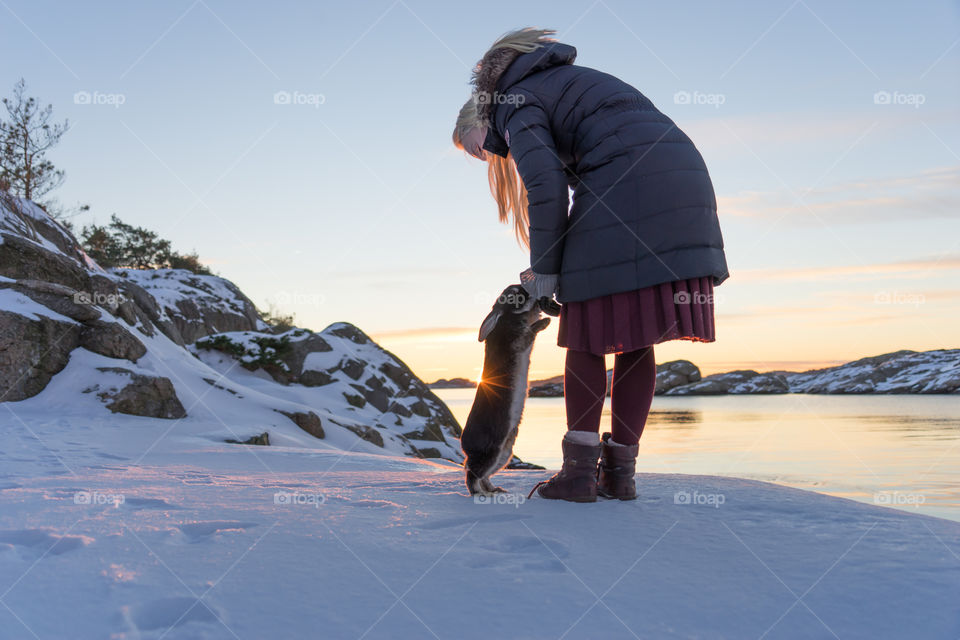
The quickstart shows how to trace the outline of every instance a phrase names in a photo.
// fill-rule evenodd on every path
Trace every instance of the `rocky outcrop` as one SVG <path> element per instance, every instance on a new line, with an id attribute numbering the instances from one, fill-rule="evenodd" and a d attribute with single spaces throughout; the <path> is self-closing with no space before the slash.
<path id="1" fill-rule="evenodd" d="M 960 392 L 960 349 L 919 352 L 906 350 L 865 358 L 838 366 L 799 373 L 785 373 L 791 392 L 800 393 L 856 394 L 867 393 L 900 393 L 943 394 Z"/>
<path id="2" fill-rule="evenodd" d="M 676 360 L 657 365 L 657 374 L 656 379 L 655 394 L 664 394 L 678 387 L 698 382 L 701 380 L 701 373 L 698 367 L 688 360 Z"/>
<path id="3" fill-rule="evenodd" d="M 751 370 L 742 370 L 707 376 L 697 382 L 675 386 L 666 391 L 664 395 L 711 395 L 734 394 L 777 394 L 788 393 L 790 389 L 785 378 L 780 374 L 761 373 Z"/>
<path id="4" fill-rule="evenodd" d="M 0 401 L 18 401 L 35 395 L 44 389 L 52 377 L 63 369 L 69 360 L 71 351 L 78 345 L 81 327 L 65 317 L 59 320 L 44 316 L 26 315 L 0 309 Z"/>
<path id="5" fill-rule="evenodd" d="M 163 332 L 180 344 L 188 344 L 211 334 L 235 331 L 266 331 L 270 328 L 260 319 L 254 304 L 231 282 L 218 276 L 194 274 L 182 269 L 164 269 L 146 270 L 120 269 L 110 271 L 116 276 L 121 292 L 136 302 Z"/>
<path id="6" fill-rule="evenodd" d="M 103 389 L 99 383 L 88 389 L 97 393 L 98 397 L 105 402 L 108 409 L 113 412 L 146 417 L 169 419 L 177 419 L 186 417 L 186 411 L 177 396 L 173 385 L 168 378 L 141 374 L 123 368 L 111 367 L 100 367 L 98 371 L 116 374 L 121 378 L 126 377 L 130 381 L 120 388 L 114 387 Z"/>
<path id="7" fill-rule="evenodd" d="M 279 410 L 278 411 L 289 418 L 299 427 L 316 438 L 323 439 L 325 435 L 320 417 L 311 411 L 303 412 L 291 412 Z"/>
<path id="8" fill-rule="evenodd" d="M 454 377 L 456 378 L 447 379 L 441 378 L 432 383 L 428 384 L 428 387 L 433 388 L 445 389 L 450 388 L 476 388 L 477 385 L 475 381 L 460 377 Z"/>
<path id="9" fill-rule="evenodd" d="M 99 354 L 112 358 L 123 359 L 135 362 L 146 353 L 146 348 L 142 342 L 120 324 L 116 322 L 106 322 L 98 320 L 93 322 L 86 324 L 80 332 L 79 341 L 80 346 Z"/>
<path id="10" fill-rule="evenodd" d="M 960 349 L 919 352 L 906 350 L 865 358 L 838 366 L 801 372 L 739 370 L 702 377 L 697 366 L 685 359 L 657 365 L 656 395 L 778 394 L 791 393 L 829 394 L 898 393 L 946 394 L 960 393 Z M 530 397 L 559 397 L 563 395 L 562 377 L 531 383 Z"/>
<path id="11" fill-rule="evenodd" d="M 240 439 L 235 434 L 281 437 L 285 446 L 312 446 L 304 434 L 325 440 L 325 446 L 462 461 L 459 443 L 460 426 L 448 409 L 403 362 L 377 345 L 362 330 L 348 323 L 335 323 L 319 332 L 296 328 L 283 332 L 263 322 L 252 302 L 232 283 L 220 277 L 170 269 L 102 269 L 82 251 L 74 236 L 33 203 L 0 195 L 0 401 L 28 401 L 49 392 L 51 401 L 87 414 L 93 409 L 81 394 L 88 393 L 104 411 L 160 419 L 188 418 L 184 431 L 210 440 Z M 188 416 L 179 398 L 188 398 L 197 415 Z M 62 374 L 63 383 L 48 391 L 50 380 Z"/>
<path id="12" fill-rule="evenodd" d="M 686 360 L 676 360 L 657 365 L 656 385 L 655 394 L 663 394 L 677 387 L 699 381 L 701 377 L 699 368 L 691 362 Z M 563 376 L 532 382 L 529 389 L 529 397 L 562 397 L 564 392 L 563 387 Z M 609 369 L 607 373 L 607 386 L 606 395 L 610 395 L 613 370 Z"/>
<path id="13" fill-rule="evenodd" d="M 361 330 L 352 324 L 339 322 L 317 333 L 298 328 L 275 334 L 253 331 L 219 333 L 204 337 L 192 346 L 201 359 L 213 353 L 235 360 L 246 370 L 264 373 L 282 385 L 300 385 L 311 388 L 318 387 L 328 407 L 336 409 L 339 414 L 356 416 L 352 423 L 342 420 L 333 422 L 378 447 L 385 447 L 388 439 L 398 442 L 410 455 L 459 458 L 460 425 L 444 403 L 398 358 L 380 347 Z M 297 422 L 306 432 L 312 430 Z"/>

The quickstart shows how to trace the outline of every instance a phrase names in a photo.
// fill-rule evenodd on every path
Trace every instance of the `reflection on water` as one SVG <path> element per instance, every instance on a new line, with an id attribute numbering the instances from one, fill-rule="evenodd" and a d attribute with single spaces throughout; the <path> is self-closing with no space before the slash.
<path id="1" fill-rule="evenodd" d="M 827 396 L 791 394 L 775 396 L 656 397 L 642 439 L 637 471 L 646 472 L 739 476 L 823 492 L 828 494 L 960 520 L 960 396 L 907 395 L 893 396 Z M 563 398 L 530 398 L 527 403 L 515 450 L 522 459 L 552 468 L 560 467 L 560 440 L 566 427 Z M 475 393 L 469 389 L 436 390 L 463 425 Z M 603 411 L 602 430 L 610 430 L 609 398 Z"/>
<path id="2" fill-rule="evenodd" d="M 700 422 L 702 422 L 702 412 L 690 410 L 651 410 L 649 417 L 648 415 L 647 425 L 661 425 L 665 428 L 696 429 Z"/>

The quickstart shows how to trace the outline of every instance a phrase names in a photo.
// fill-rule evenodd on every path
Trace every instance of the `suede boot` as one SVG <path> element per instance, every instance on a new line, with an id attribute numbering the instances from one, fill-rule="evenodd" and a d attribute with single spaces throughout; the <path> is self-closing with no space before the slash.
<path id="1" fill-rule="evenodd" d="M 600 455 L 601 444 L 589 445 L 579 444 L 564 437 L 562 442 L 563 464 L 561 471 L 548 480 L 537 484 L 527 497 L 531 497 L 535 491 L 541 497 L 547 499 L 559 499 L 576 502 L 595 502 L 597 498 L 597 462 Z"/>
<path id="2" fill-rule="evenodd" d="M 636 498 L 636 487 L 634 479 L 638 445 L 626 446 L 611 444 L 611 433 L 604 433 L 601 445 L 601 458 L 598 471 L 597 486 L 597 493 L 606 498 L 625 500 L 632 500 Z"/>

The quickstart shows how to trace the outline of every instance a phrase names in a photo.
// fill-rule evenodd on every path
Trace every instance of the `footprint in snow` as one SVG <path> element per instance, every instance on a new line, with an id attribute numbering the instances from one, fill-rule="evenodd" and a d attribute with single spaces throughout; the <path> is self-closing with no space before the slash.
<path id="1" fill-rule="evenodd" d="M 532 515 L 516 514 L 507 513 L 509 514 L 499 514 L 480 516 L 440 519 L 429 521 L 420 525 L 420 529 L 440 529 L 454 527 L 464 525 L 471 525 L 475 523 L 479 525 L 508 521 L 530 519 Z"/>
<path id="2" fill-rule="evenodd" d="M 125 508 L 132 510 L 154 509 L 159 510 L 177 510 L 181 507 L 169 503 L 161 499 L 147 498 L 127 497 L 122 505 Z"/>
<path id="3" fill-rule="evenodd" d="M 83 547 L 93 542 L 93 538 L 80 535 L 61 535 L 42 529 L 24 529 L 22 530 L 0 530 L 0 543 L 7 543 L 19 551 L 26 551 L 29 555 L 50 556 L 61 555 Z"/>
<path id="4" fill-rule="evenodd" d="M 567 571 L 562 560 L 569 556 L 569 549 L 566 544 L 555 539 L 542 536 L 524 535 L 504 537 L 478 546 L 484 552 L 474 557 L 470 565 L 475 568 L 503 568 L 512 570 L 517 569 L 561 573 Z"/>
<path id="5" fill-rule="evenodd" d="M 260 523 L 231 521 L 208 521 L 206 522 L 200 522 L 188 523 L 177 525 L 179 529 L 190 543 L 195 543 L 204 541 L 221 532 L 240 533 L 246 532 L 247 529 L 259 526 Z"/>
<path id="6" fill-rule="evenodd" d="M 220 621 L 220 615 L 215 609 L 204 601 L 191 597 L 169 597 L 138 604 L 124 611 L 124 617 L 139 630 L 164 630 L 184 625 L 191 622 L 204 623 L 214 623 Z"/>

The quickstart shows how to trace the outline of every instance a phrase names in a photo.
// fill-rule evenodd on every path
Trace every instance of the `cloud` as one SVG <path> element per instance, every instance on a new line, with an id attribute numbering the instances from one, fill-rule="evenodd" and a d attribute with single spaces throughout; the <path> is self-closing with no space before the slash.
<path id="1" fill-rule="evenodd" d="M 736 275 L 738 281 L 789 280 L 817 281 L 834 280 L 838 277 L 851 277 L 857 279 L 866 279 L 887 278 L 894 276 L 909 278 L 914 277 L 931 277 L 939 272 L 960 270 L 960 254 L 946 254 L 946 255 L 892 262 L 799 268 L 751 269 L 737 270 Z"/>
<path id="2" fill-rule="evenodd" d="M 912 109 L 893 109 L 886 108 L 845 113 L 803 111 L 799 112 L 759 113 L 731 116 L 718 116 L 687 121 L 678 119 L 678 124 L 699 147 L 715 152 L 735 150 L 750 153 L 773 146 L 814 144 L 821 147 L 825 140 L 837 145 L 839 151 L 847 145 L 837 142 L 848 139 L 852 142 L 865 134 L 870 136 L 909 127 L 913 127 L 929 135 L 923 125 L 956 124 L 960 118 L 955 110 L 923 110 L 920 114 Z M 867 98 L 872 106 L 872 94 Z"/>
<path id="3" fill-rule="evenodd" d="M 785 188 L 772 191 L 744 191 L 732 196 L 718 197 L 718 206 L 721 216 L 725 215 L 749 218 L 787 219 L 796 222 L 808 220 L 812 217 L 831 222 L 858 223 L 924 218 L 960 217 L 960 166 L 928 169 L 912 175 L 887 178 L 873 178 L 836 183 L 826 186 L 791 192 Z"/>

